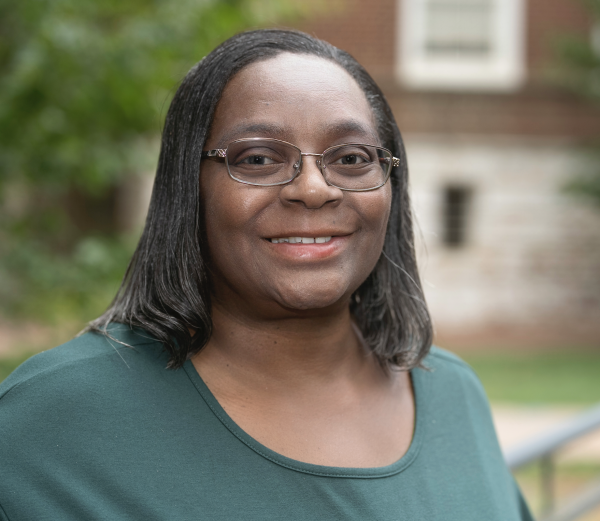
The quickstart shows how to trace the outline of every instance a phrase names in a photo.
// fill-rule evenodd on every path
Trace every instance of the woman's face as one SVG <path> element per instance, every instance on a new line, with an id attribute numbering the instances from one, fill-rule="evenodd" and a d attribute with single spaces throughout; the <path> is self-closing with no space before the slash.
<path id="1" fill-rule="evenodd" d="M 224 162 L 210 159 L 202 160 L 200 182 L 216 301 L 225 304 L 243 305 L 251 312 L 283 316 L 293 313 L 330 309 L 347 305 L 351 295 L 369 275 L 380 256 L 391 205 L 390 183 L 370 192 L 349 192 L 327 185 L 313 157 L 305 156 L 300 174 L 288 185 L 265 187 L 242 184 L 230 178 Z M 320 153 L 333 145 L 345 143 L 381 145 L 371 108 L 358 84 L 345 70 L 333 63 L 313 56 L 285 53 L 246 67 L 229 82 L 218 104 L 205 150 L 223 148 L 236 139 L 257 137 L 278 139 L 294 144 L 304 152 Z M 275 239 L 292 237 L 313 238 L 332 238 L 327 242 L 311 243 L 271 242 Z"/>

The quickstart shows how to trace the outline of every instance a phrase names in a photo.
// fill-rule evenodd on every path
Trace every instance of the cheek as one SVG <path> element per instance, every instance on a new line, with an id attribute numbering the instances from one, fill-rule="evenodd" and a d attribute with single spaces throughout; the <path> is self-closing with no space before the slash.
<path id="1" fill-rule="evenodd" d="M 263 188 L 257 188 L 232 181 L 226 173 L 207 169 L 202 175 L 200 184 L 201 188 L 200 199 L 204 207 L 205 226 L 209 252 L 213 267 L 220 271 L 234 269 L 241 259 L 252 259 L 252 251 L 256 246 L 256 242 L 261 240 L 258 230 L 265 209 L 273 203 L 273 196 L 270 190 Z"/>
<path id="2" fill-rule="evenodd" d="M 227 261 L 237 242 L 234 238 L 238 222 L 243 222 L 248 211 L 246 202 L 238 200 L 228 183 L 227 174 L 220 171 L 217 165 L 210 164 L 201 171 L 200 182 L 200 200 L 203 206 L 204 219 L 209 252 L 212 267 L 220 270 Z"/>
<path id="3" fill-rule="evenodd" d="M 243 184 L 234 182 L 229 178 L 224 165 L 212 163 L 202 169 L 200 176 L 200 200 L 203 204 L 206 227 L 209 238 L 220 235 L 225 237 L 233 233 L 241 226 L 248 223 L 256 212 L 255 207 L 260 203 L 252 192 Z"/>
<path id="4" fill-rule="evenodd" d="M 360 198 L 359 205 L 359 212 L 366 227 L 367 226 L 371 236 L 376 241 L 383 241 L 385 234 L 391 209 L 391 190 L 389 183 L 380 189 L 370 192 L 357 193 L 356 195 Z"/>
<path id="5" fill-rule="evenodd" d="M 232 246 L 243 247 L 245 243 L 261 239 L 260 230 L 260 224 L 265 215 L 265 211 L 272 203 L 272 198 L 263 196 L 256 197 L 251 194 L 243 195 L 244 190 L 239 191 L 234 189 L 226 193 L 205 198 L 205 214 L 207 234 L 209 238 L 213 238 L 222 243 L 232 243 Z"/>
<path id="6" fill-rule="evenodd" d="M 368 276 L 375 267 L 381 255 L 384 245 L 388 222 L 391 210 L 391 190 L 388 183 L 379 191 L 372 192 L 373 197 L 365 199 L 364 212 L 364 221 L 369 224 L 368 234 L 369 238 L 369 243 L 365 252 L 365 259 L 366 263 L 365 270 Z"/>

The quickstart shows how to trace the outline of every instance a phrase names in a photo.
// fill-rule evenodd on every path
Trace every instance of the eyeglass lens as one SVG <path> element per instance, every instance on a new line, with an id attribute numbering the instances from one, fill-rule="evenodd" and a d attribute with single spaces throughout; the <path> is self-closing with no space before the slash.
<path id="1" fill-rule="evenodd" d="M 268 185 L 283 184 L 292 180 L 296 175 L 301 163 L 300 151 L 294 146 L 274 140 L 241 140 L 230 143 L 227 149 L 227 164 L 231 176 L 243 182 L 258 185 Z M 387 150 L 368 145 L 358 144 L 335 146 L 327 150 L 323 157 L 321 170 L 328 183 L 343 189 L 362 190 L 381 186 L 387 178 L 392 162 L 392 156 Z"/>

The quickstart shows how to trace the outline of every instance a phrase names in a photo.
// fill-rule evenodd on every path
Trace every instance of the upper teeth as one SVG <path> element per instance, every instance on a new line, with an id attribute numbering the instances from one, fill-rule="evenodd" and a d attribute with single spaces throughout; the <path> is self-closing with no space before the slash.
<path id="1" fill-rule="evenodd" d="M 270 239 L 272 243 L 283 243 L 285 242 L 294 244 L 297 243 L 309 244 L 316 243 L 325 243 L 330 241 L 332 237 L 330 236 L 328 237 L 296 237 L 278 238 L 274 238 Z"/>

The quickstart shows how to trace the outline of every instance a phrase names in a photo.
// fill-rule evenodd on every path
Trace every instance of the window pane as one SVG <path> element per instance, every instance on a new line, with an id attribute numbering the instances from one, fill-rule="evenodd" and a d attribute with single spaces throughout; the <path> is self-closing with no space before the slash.
<path id="1" fill-rule="evenodd" d="M 431 56 L 439 55 L 444 56 L 449 54 L 456 55 L 479 55 L 485 57 L 491 53 L 493 40 L 492 27 L 492 18 L 494 14 L 493 0 L 426 0 L 425 49 L 426 53 Z"/>

